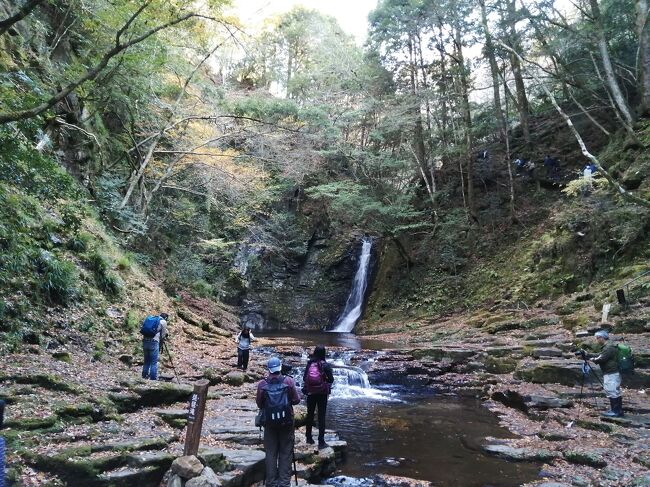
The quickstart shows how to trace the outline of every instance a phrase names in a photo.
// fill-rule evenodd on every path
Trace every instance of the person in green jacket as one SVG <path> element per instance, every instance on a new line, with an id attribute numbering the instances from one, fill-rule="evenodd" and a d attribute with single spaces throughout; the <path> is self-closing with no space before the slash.
<path id="1" fill-rule="evenodd" d="M 615 417 L 621 417 L 624 415 L 623 411 L 621 391 L 621 376 L 619 371 L 617 351 L 617 346 L 609 340 L 609 333 L 603 329 L 594 334 L 601 348 L 600 354 L 590 359 L 600 366 L 603 376 L 603 384 L 604 390 L 610 402 L 611 407 L 610 411 L 603 413 L 602 416 Z"/>

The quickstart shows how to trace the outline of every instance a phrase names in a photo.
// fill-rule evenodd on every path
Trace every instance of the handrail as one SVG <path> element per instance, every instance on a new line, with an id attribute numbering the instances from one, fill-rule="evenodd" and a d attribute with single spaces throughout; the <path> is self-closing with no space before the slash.
<path id="1" fill-rule="evenodd" d="M 636 281 L 640 280 L 641 279 L 646 276 L 650 275 L 650 270 L 646 270 L 637 276 L 623 284 L 623 286 L 625 289 L 625 293 L 629 298 L 630 296 L 630 285 Z"/>

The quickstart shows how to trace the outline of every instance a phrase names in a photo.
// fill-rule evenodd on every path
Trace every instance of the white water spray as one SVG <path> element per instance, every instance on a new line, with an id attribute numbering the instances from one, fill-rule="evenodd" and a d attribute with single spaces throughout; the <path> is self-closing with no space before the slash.
<path id="1" fill-rule="evenodd" d="M 334 332 L 342 332 L 347 333 L 352 332 L 356 323 L 361 315 L 367 284 L 368 271 L 370 262 L 372 243 L 370 239 L 364 237 L 358 268 L 353 283 L 352 289 L 348 298 L 344 309 L 332 330 Z"/>

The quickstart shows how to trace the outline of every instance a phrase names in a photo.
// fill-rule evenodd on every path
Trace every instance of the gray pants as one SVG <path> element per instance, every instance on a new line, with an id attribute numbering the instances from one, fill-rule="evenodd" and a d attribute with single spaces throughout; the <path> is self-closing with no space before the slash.
<path id="1" fill-rule="evenodd" d="M 265 485 L 268 487 L 289 487 L 292 472 L 291 467 L 292 463 L 295 432 L 293 426 L 286 428 L 282 428 L 264 427 L 264 438 L 263 442 L 266 455 L 265 461 L 266 467 L 266 480 Z"/>
<path id="2" fill-rule="evenodd" d="M 618 373 L 604 374 L 603 377 L 603 384 L 605 392 L 607 397 L 612 399 L 617 398 L 621 396 L 621 392 L 620 388 L 621 384 L 621 375 L 617 372 Z"/>

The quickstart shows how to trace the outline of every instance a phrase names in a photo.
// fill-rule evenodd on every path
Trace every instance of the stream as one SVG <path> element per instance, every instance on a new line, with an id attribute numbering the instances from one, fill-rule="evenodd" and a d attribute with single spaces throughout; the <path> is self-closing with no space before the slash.
<path id="1" fill-rule="evenodd" d="M 334 366 L 335 383 L 328 403 L 327 428 L 334 431 L 349 444 L 346 457 L 333 478 L 326 480 L 326 484 L 364 487 L 375 486 L 372 475 L 385 474 L 430 481 L 439 487 L 514 487 L 537 478 L 539 465 L 528 463 L 512 463 L 485 455 L 480 449 L 485 437 L 507 438 L 513 435 L 498 424 L 498 418 L 476 400 L 436 394 L 431 388 L 404 386 L 399 377 L 382 379 L 383 383 L 375 384 L 364 371 L 366 363 L 392 346 L 384 342 L 366 339 L 350 334 L 284 331 L 276 333 L 258 333 L 266 338 L 278 338 L 283 345 L 301 345 L 305 351 L 301 360 L 306 363 L 307 355 L 317 343 L 328 347 L 328 362 Z M 300 384 L 304 368 L 296 367 L 293 374 Z M 364 361 L 358 361 L 358 353 L 363 353 Z"/>

